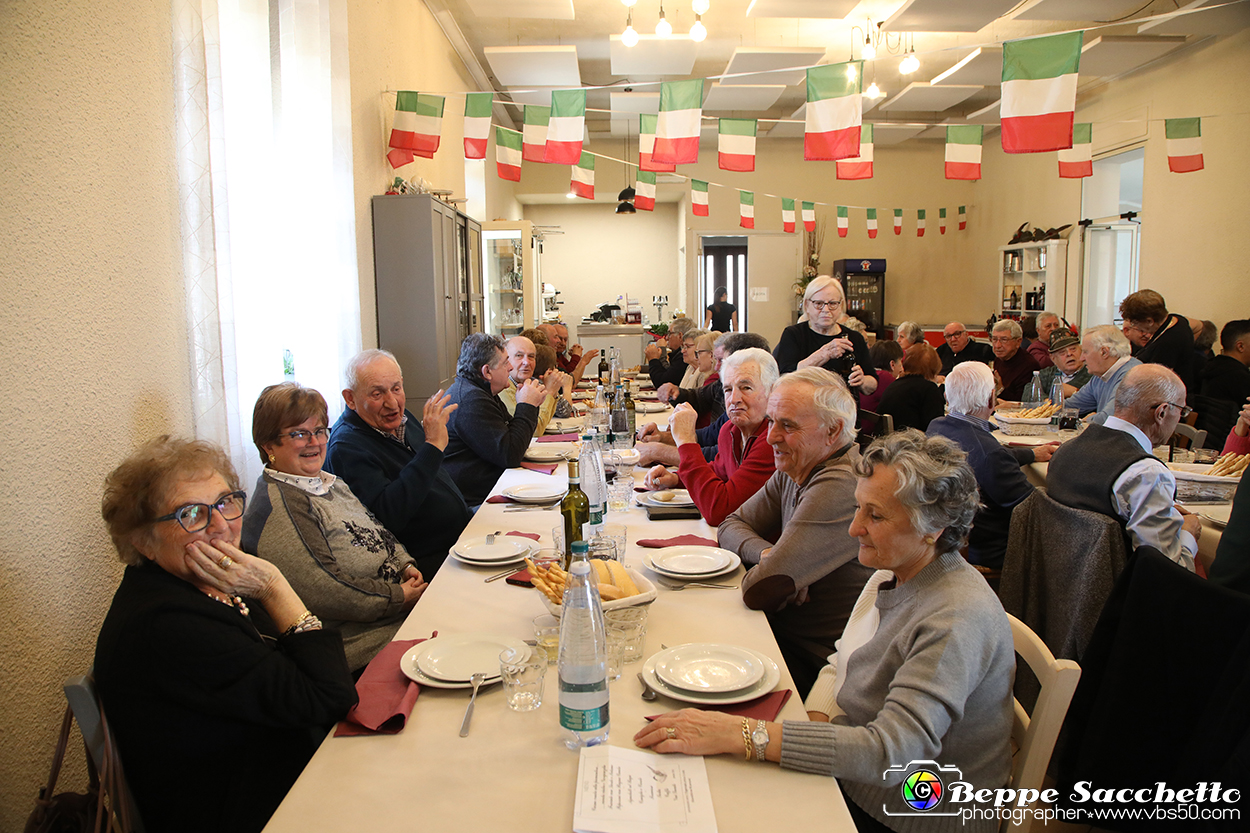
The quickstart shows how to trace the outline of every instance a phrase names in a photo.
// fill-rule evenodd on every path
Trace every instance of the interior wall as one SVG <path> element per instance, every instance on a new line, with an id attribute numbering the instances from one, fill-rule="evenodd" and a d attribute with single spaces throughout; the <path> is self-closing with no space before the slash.
<path id="1" fill-rule="evenodd" d="M 0 724 L 0 831 L 20 831 L 47 773 L 65 700 L 60 688 L 65 679 L 90 667 L 97 633 L 122 571 L 99 516 L 103 477 L 140 443 L 158 434 L 192 431 L 176 173 L 170 0 L 147 0 L 105 5 L 78 0 L 6 0 L 0 7 L 0 124 L 5 164 L 0 167 L 0 274 L 4 275 L 4 304 L 0 306 L 0 398 L 7 406 L 4 451 L 0 456 L 0 610 L 7 612 L 0 633 L 0 686 L 5 702 Z M 85 788 L 81 743 L 74 737 L 59 790 Z"/>

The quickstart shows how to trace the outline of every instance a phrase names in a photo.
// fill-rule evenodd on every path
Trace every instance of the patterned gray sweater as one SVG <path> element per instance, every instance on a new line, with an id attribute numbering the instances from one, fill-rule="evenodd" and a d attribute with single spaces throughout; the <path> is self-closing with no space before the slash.
<path id="1" fill-rule="evenodd" d="M 341 631 L 348 664 L 353 671 L 364 666 L 392 638 L 405 618 L 401 584 L 405 567 L 414 563 L 396 537 L 371 515 L 340 478 L 335 480 L 327 494 L 318 496 L 262 473 L 243 518 L 242 549 L 276 564 L 309 610 L 322 619 L 324 625 Z"/>

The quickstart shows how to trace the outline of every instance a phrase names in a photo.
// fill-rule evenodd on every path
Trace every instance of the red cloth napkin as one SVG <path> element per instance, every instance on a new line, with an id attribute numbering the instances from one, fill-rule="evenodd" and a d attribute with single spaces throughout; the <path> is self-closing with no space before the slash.
<path id="1" fill-rule="evenodd" d="M 409 649 L 425 639 L 392 641 L 381 650 L 368 665 L 356 685 L 359 703 L 350 710 L 345 720 L 339 723 L 334 737 L 380 734 L 396 734 L 402 730 L 419 694 L 419 686 L 400 671 L 400 660 Z"/>
<path id="2" fill-rule="evenodd" d="M 499 494 L 487 498 L 485 503 L 497 504 L 502 503 L 513 503 L 513 500 L 501 494 Z"/>
<path id="3" fill-rule="evenodd" d="M 504 533 L 509 536 L 513 536 L 524 537 L 536 541 L 540 541 L 541 535 L 537 533 L 530 533 L 514 530 Z"/>
<path id="4" fill-rule="evenodd" d="M 523 461 L 520 465 L 521 468 L 550 475 L 554 473 L 558 465 L 557 463 L 538 463 Z"/>
<path id="5" fill-rule="evenodd" d="M 793 693 L 790 689 L 776 691 L 744 703 L 721 706 L 696 706 L 703 710 L 716 711 L 748 718 L 754 720 L 762 719 L 770 722 L 774 721 Z M 661 715 L 646 716 L 646 720 L 652 720 Z"/>
<path id="6" fill-rule="evenodd" d="M 639 546 L 649 548 L 662 548 L 674 546 L 718 546 L 716 541 L 692 534 L 687 534 L 665 539 L 642 539 L 635 542 Z"/>
<path id="7" fill-rule="evenodd" d="M 536 439 L 535 442 L 565 442 L 576 441 L 579 439 L 579 435 L 575 433 L 568 433 L 564 434 L 559 434 L 545 435 Z"/>

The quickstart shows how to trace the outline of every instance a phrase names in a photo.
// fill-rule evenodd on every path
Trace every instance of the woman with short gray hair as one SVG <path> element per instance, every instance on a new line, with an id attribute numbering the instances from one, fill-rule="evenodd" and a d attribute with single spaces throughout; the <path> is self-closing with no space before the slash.
<path id="1" fill-rule="evenodd" d="M 818 276 L 807 285 L 802 305 L 806 318 L 784 329 L 773 353 L 782 374 L 809 367 L 822 367 L 841 376 L 848 386 L 866 395 L 876 390 L 878 379 L 863 335 L 838 323 L 846 305 L 841 282 L 831 276 Z"/>

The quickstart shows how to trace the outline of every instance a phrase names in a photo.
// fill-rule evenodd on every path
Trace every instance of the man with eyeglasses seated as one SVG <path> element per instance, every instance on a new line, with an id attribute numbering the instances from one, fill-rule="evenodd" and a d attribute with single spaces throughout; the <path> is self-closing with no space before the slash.
<path id="1" fill-rule="evenodd" d="M 1021 349 L 1023 334 L 1021 326 L 1015 321 L 1009 319 L 997 321 L 991 332 L 991 347 L 995 358 L 992 369 L 1001 389 L 998 394 L 1000 399 L 1015 402 L 1020 401 L 1026 387 L 1031 380 L 1034 372 L 1040 370 L 1038 363 L 1028 351 Z"/>
<path id="2" fill-rule="evenodd" d="M 401 542 L 425 579 L 430 581 L 472 516 L 464 498 L 444 466 L 444 451 L 448 443 L 447 419 L 457 406 L 449 404 L 449 396 L 440 391 L 426 402 L 420 421 L 407 411 L 402 372 L 392 353 L 382 350 L 365 350 L 350 360 L 346 369 L 346 388 L 341 392 L 347 406 L 330 433 L 325 469 L 345 481 L 358 500 Z"/>
<path id="3" fill-rule="evenodd" d="M 966 361 L 978 361 L 987 364 L 993 364 L 994 354 L 989 345 L 973 340 L 969 335 L 966 327 L 960 322 L 952 322 L 945 327 L 943 332 L 945 343 L 935 349 L 942 364 L 940 375 L 944 377 L 957 365 Z"/>
<path id="4" fill-rule="evenodd" d="M 1050 460 L 1047 476 L 1047 492 L 1052 499 L 1071 507 L 1096 512 L 1118 519 L 1124 529 L 1130 552 L 1142 546 L 1152 546 L 1174 561 L 1192 571 L 1201 527 L 1199 516 L 1181 512 L 1174 504 L 1176 486 L 1173 474 L 1164 463 L 1152 455 L 1152 448 L 1168 441 L 1180 419 L 1190 411 L 1185 403 L 1185 388 L 1179 377 L 1165 366 L 1149 364 L 1132 367 L 1115 392 L 1115 412 L 1103 425 L 1091 425 L 1074 439 L 1061 445 Z"/>

